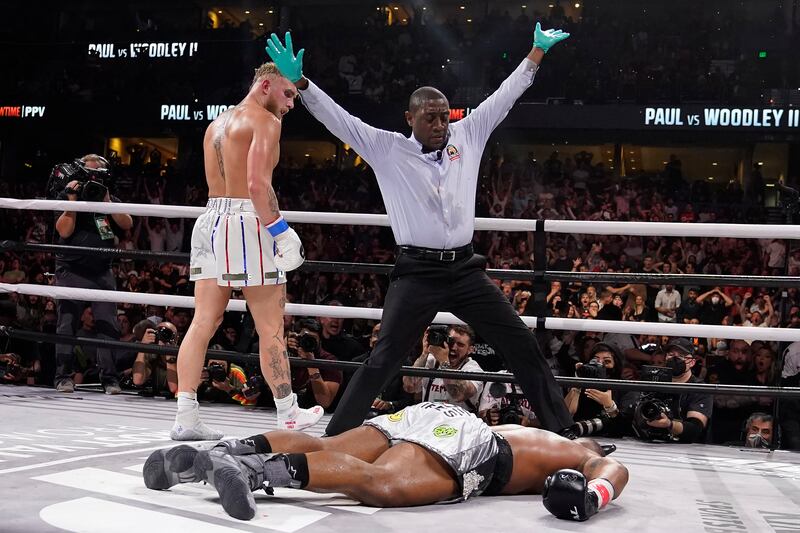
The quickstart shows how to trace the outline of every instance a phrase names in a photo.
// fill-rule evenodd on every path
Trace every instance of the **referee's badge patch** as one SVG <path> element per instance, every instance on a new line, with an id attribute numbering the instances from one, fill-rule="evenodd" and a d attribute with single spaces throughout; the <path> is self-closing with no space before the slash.
<path id="1" fill-rule="evenodd" d="M 451 145 L 447 145 L 446 150 L 447 155 L 449 158 L 451 162 L 460 158 L 460 154 L 458 150 L 454 145 L 450 144 Z"/>

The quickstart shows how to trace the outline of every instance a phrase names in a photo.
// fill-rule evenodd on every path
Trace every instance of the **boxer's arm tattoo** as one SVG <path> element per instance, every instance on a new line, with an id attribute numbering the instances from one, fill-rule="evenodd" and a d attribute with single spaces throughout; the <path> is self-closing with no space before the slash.
<path id="1" fill-rule="evenodd" d="M 280 215 L 280 211 L 277 197 L 271 183 L 268 188 L 268 206 L 271 212 L 270 215 L 277 219 Z"/>

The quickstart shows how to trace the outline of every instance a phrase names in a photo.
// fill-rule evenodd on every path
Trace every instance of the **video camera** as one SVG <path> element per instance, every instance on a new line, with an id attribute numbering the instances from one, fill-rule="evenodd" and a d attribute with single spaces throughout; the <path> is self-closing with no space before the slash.
<path id="1" fill-rule="evenodd" d="M 429 345 L 446 348 L 452 347 L 455 342 L 455 339 L 449 335 L 450 326 L 444 325 L 433 325 L 429 327 L 427 339 Z"/>
<path id="2" fill-rule="evenodd" d="M 670 407 L 668 398 L 658 393 L 650 392 L 643 394 L 636 406 L 634 411 L 633 426 L 634 432 L 638 438 L 649 441 L 654 440 L 669 440 L 669 434 L 667 429 L 651 427 L 647 422 L 657 420 L 664 414 L 671 420 L 674 416 Z M 640 380 L 645 381 L 672 383 L 672 377 L 671 368 L 643 365 Z"/>
<path id="3" fill-rule="evenodd" d="M 499 400 L 505 398 L 509 403 L 499 409 L 499 424 L 520 424 L 524 414 L 519 403 L 525 396 L 514 392 L 508 392 L 506 384 L 497 382 L 493 382 L 489 387 L 489 392 L 491 396 Z"/>
<path id="4" fill-rule="evenodd" d="M 103 158 L 98 158 L 105 163 L 106 168 L 88 168 L 83 159 L 76 159 L 71 162 L 56 164 L 51 171 L 47 186 L 47 194 L 49 198 L 55 199 L 63 192 L 70 194 L 76 194 L 80 200 L 96 202 L 102 201 L 108 191 L 108 185 L 110 181 L 110 164 Z M 73 188 L 68 188 L 67 185 L 74 180 L 79 183 Z"/>

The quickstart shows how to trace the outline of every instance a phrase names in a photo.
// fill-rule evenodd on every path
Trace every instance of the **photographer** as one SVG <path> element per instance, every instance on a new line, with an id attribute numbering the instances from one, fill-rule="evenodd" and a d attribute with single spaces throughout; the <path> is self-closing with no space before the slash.
<path id="1" fill-rule="evenodd" d="M 455 325 L 451 327 L 434 325 L 429 327 L 424 336 L 422 353 L 414 362 L 413 367 L 434 368 L 444 370 L 457 370 L 469 372 L 484 372 L 480 365 L 469 357 L 475 338 L 473 330 L 468 326 Z M 451 403 L 477 414 L 483 382 L 478 381 L 438 378 L 427 378 L 411 376 L 403 376 L 403 384 L 405 391 L 414 394 L 416 401 L 441 402 Z"/>
<path id="2" fill-rule="evenodd" d="M 38 357 L 24 357 L 16 353 L 5 353 L 0 355 L 0 383 L 24 383 L 30 385 L 34 385 L 36 376 L 41 370 L 41 364 Z"/>
<path id="3" fill-rule="evenodd" d="M 104 202 L 119 202 L 118 198 L 110 196 L 108 189 L 110 165 L 104 158 L 94 154 L 90 154 L 75 162 L 57 165 L 52 171 L 49 186 L 49 194 L 60 200 Z M 127 230 L 133 226 L 131 215 L 125 214 L 107 214 L 65 211 L 57 217 L 55 228 L 58 234 L 58 244 L 99 248 L 115 247 L 115 232 Z M 58 253 L 55 258 L 55 280 L 57 286 L 90 289 L 116 290 L 116 282 L 111 267 L 111 259 L 82 254 Z M 116 317 L 117 313 L 116 304 L 111 302 L 92 302 L 91 305 L 96 324 L 97 338 L 116 341 L 120 335 Z M 75 358 L 71 345 L 57 344 L 56 349 L 57 368 L 54 385 L 59 392 L 74 392 L 74 383 L 72 377 Z M 74 336 L 84 306 L 84 302 L 59 299 L 57 334 Z M 101 372 L 101 380 L 107 394 L 118 394 L 120 390 L 114 358 L 111 348 L 97 347 L 97 362 Z"/>
<path id="4" fill-rule="evenodd" d="M 654 396 L 656 401 L 643 402 L 637 405 L 634 422 L 641 437 L 646 439 L 675 440 L 686 443 L 700 442 L 711 418 L 713 409 L 713 396 L 708 393 L 686 393 Z M 689 339 L 677 337 L 670 340 L 665 348 L 666 356 L 666 366 L 671 370 L 673 383 L 701 383 L 692 373 L 695 364 L 694 345 Z"/>
<path id="5" fill-rule="evenodd" d="M 612 436 L 622 436 L 629 432 L 634 409 L 640 397 L 640 393 L 635 391 L 626 391 L 571 388 L 565 398 L 565 402 L 576 423 L 573 428 L 579 436 L 593 434 L 600 434 Z M 585 364 L 579 363 L 575 365 L 575 376 L 582 377 L 608 379 L 622 379 L 622 358 L 618 349 L 612 345 L 601 342 L 594 345 L 590 353 L 591 360 Z"/>
<path id="6" fill-rule="evenodd" d="M 146 352 L 138 352 L 132 368 L 132 381 L 134 386 L 143 387 L 152 376 L 152 388 L 156 393 L 166 387 L 172 395 L 176 394 L 178 389 L 177 366 L 177 355 L 164 355 Z M 141 344 L 156 344 L 160 346 L 178 346 L 178 336 L 176 326 L 170 322 L 162 322 L 154 327 L 148 327 L 141 339 Z"/>
<path id="7" fill-rule="evenodd" d="M 508 424 L 516 424 L 528 427 L 538 427 L 535 414 L 520 388 L 518 384 L 494 382 L 486 384 L 480 397 L 478 415 L 488 426 L 494 426 Z M 498 372 L 508 374 L 507 369 Z"/>
<path id="8" fill-rule="evenodd" d="M 302 409 L 319 405 L 326 409 L 330 407 L 336 397 L 343 378 L 341 371 L 329 368 L 321 369 L 314 367 L 302 367 L 292 366 L 291 375 L 293 392 L 297 394 L 297 403 Z M 320 340 L 322 329 L 320 322 L 311 318 L 306 318 L 298 321 L 296 327 L 297 331 L 289 333 L 287 337 L 287 348 L 290 356 L 298 357 L 308 360 L 322 359 L 336 361 L 336 357 L 323 349 Z"/>
<path id="9" fill-rule="evenodd" d="M 248 379 L 244 369 L 234 364 L 223 360 L 209 359 L 206 367 L 201 370 L 201 382 L 198 388 L 198 398 L 209 401 L 229 403 L 232 401 L 246 406 L 255 405 L 257 401 L 264 382 L 260 376 L 254 376 Z"/>

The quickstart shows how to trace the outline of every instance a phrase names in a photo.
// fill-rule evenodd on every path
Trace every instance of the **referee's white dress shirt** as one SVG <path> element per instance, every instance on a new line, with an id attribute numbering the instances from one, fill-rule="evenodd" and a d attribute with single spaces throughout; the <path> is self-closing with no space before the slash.
<path id="1" fill-rule="evenodd" d="M 453 249 L 470 243 L 473 238 L 477 182 L 482 153 L 491 133 L 504 118 L 516 101 L 532 83 L 538 66 L 526 58 L 493 94 L 464 119 L 449 125 L 449 136 L 445 149 L 422 154 L 422 144 L 412 136 L 406 137 L 399 133 L 374 128 L 348 113 L 311 81 L 305 90 L 300 91 L 302 102 L 312 115 L 343 142 L 350 145 L 374 170 L 384 201 L 396 243 L 438 249 Z"/>

